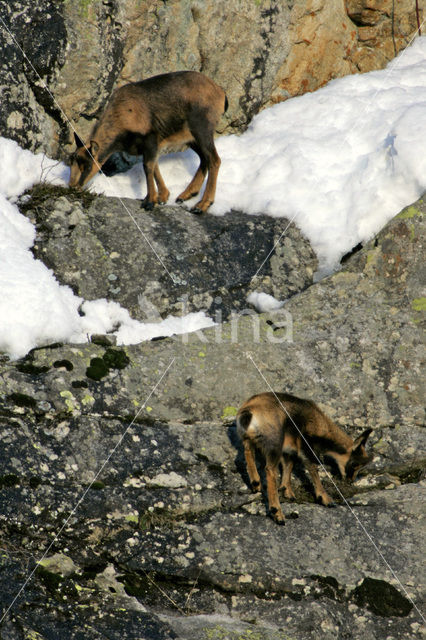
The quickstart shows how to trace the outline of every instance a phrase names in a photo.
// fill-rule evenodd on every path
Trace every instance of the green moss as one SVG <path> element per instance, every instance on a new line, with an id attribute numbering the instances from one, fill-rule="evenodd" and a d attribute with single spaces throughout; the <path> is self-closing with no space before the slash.
<path id="1" fill-rule="evenodd" d="M 90 405 L 95 403 L 95 398 L 89 394 L 86 394 L 81 401 L 84 407 L 85 406 Z"/>
<path id="2" fill-rule="evenodd" d="M 78 1 L 70 0 L 64 0 L 64 4 L 70 4 L 75 5 L 79 13 L 82 18 L 88 18 L 92 8 L 95 3 L 95 0 L 76 0 Z"/>
<path id="3" fill-rule="evenodd" d="M 84 208 L 88 208 L 96 198 L 96 195 L 87 191 L 80 191 L 68 187 L 53 185 L 45 183 L 38 183 L 23 194 L 30 196 L 26 202 L 19 205 L 21 212 L 25 214 L 28 211 L 35 213 L 37 222 L 40 223 L 47 219 L 50 212 L 50 208 L 46 207 L 46 202 L 52 199 L 57 199 L 65 196 L 71 202 L 79 202 Z"/>
<path id="4" fill-rule="evenodd" d="M 374 262 L 377 256 L 377 252 L 376 250 L 372 250 L 367 253 L 366 260 L 366 264 L 368 265 Z"/>
<path id="5" fill-rule="evenodd" d="M 130 514 L 126 516 L 125 519 L 127 522 L 139 524 L 139 516 L 134 514 Z"/>
<path id="6" fill-rule="evenodd" d="M 104 361 L 103 358 L 95 357 L 90 360 L 90 364 L 86 371 L 86 376 L 92 380 L 99 381 L 108 374 L 109 368 Z"/>
<path id="7" fill-rule="evenodd" d="M 415 207 L 415 206 L 412 205 L 404 209 L 396 217 L 400 219 L 410 219 L 416 216 L 421 216 L 423 215 L 422 211 Z"/>
<path id="8" fill-rule="evenodd" d="M 223 411 L 222 414 L 222 419 L 231 418 L 231 417 L 235 417 L 238 411 L 238 409 L 236 407 L 232 406 L 226 406 Z"/>
<path id="9" fill-rule="evenodd" d="M 110 368 L 120 369 L 124 369 L 128 365 L 130 361 L 124 350 L 121 350 L 109 348 L 106 351 L 103 357 L 104 363 Z"/>
<path id="10" fill-rule="evenodd" d="M 385 439 L 381 438 L 375 442 L 372 446 L 374 447 L 372 448 L 377 448 L 379 451 L 384 444 L 386 445 Z"/>
<path id="11" fill-rule="evenodd" d="M 68 390 L 64 390 L 60 392 L 60 395 L 63 399 L 68 411 L 71 413 L 77 408 L 78 404 L 78 403 L 72 393 Z"/>
<path id="12" fill-rule="evenodd" d="M 90 360 L 90 364 L 86 371 L 86 376 L 91 379 L 98 381 L 105 377 L 111 369 L 123 369 L 131 362 L 124 350 L 108 348 L 102 357 L 95 357 Z"/>
<path id="13" fill-rule="evenodd" d="M 44 640 L 44 636 L 33 630 L 29 630 L 27 629 L 26 631 L 25 640 Z"/>
<path id="14" fill-rule="evenodd" d="M 264 632 L 260 630 L 247 628 L 244 632 L 231 630 L 221 625 L 217 625 L 210 628 L 204 628 L 202 631 L 203 634 L 201 640 L 292 640 L 291 637 L 281 632 L 271 633 L 270 631 Z"/>
<path id="15" fill-rule="evenodd" d="M 79 9 L 82 16 L 87 17 L 88 17 L 92 2 L 92 0 L 78 0 Z"/>
<path id="16" fill-rule="evenodd" d="M 65 404 L 67 408 L 68 412 L 72 413 L 76 408 L 76 405 L 70 399 L 66 399 L 65 402 Z"/>
<path id="17" fill-rule="evenodd" d="M 421 298 L 417 298 L 412 301 L 412 308 L 416 311 L 426 311 L 426 297 L 419 297 Z"/>
<path id="18" fill-rule="evenodd" d="M 49 366 L 37 366 L 29 362 L 23 362 L 16 367 L 19 372 L 31 375 L 39 375 L 45 373 L 49 371 Z"/>
<path id="19" fill-rule="evenodd" d="M 105 484 L 101 481 L 94 481 L 90 486 L 91 489 L 96 490 L 101 490 L 105 488 Z"/>

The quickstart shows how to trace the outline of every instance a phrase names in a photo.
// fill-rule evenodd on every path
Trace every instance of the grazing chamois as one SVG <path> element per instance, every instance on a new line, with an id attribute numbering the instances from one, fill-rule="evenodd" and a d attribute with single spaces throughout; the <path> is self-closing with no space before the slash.
<path id="1" fill-rule="evenodd" d="M 183 202 L 197 195 L 201 188 L 207 173 L 208 175 L 205 191 L 201 199 L 192 210 L 195 214 L 205 212 L 214 200 L 220 160 L 214 142 L 214 132 L 221 115 L 226 111 L 228 103 L 225 93 L 218 85 L 201 73 L 190 71 L 181 71 L 155 76 L 139 82 L 125 85 L 115 90 L 98 122 L 94 127 L 86 145 L 74 133 L 77 149 L 71 156 L 71 171 L 69 183 L 71 187 L 81 188 L 99 171 L 112 152 L 125 151 L 133 155 L 143 155 L 143 165 L 147 183 L 147 195 L 142 204 L 145 209 L 152 209 L 156 203 L 165 203 L 170 195 L 158 168 L 158 156 L 161 150 L 177 144 L 187 144 L 200 156 L 200 165 L 189 185 L 177 198 L 177 202 Z"/>
<path id="2" fill-rule="evenodd" d="M 249 398 L 239 409 L 236 419 L 238 434 L 243 443 L 248 473 L 253 493 L 261 490 L 260 479 L 255 460 L 255 449 L 258 448 L 264 455 L 266 462 L 266 475 L 269 510 L 276 523 L 284 525 L 285 520 L 279 501 L 277 486 L 277 474 L 280 461 L 282 465 L 281 488 L 285 489 L 284 496 L 294 501 L 295 496 L 291 486 L 291 474 L 295 458 L 300 457 L 309 471 L 313 483 L 316 499 L 325 506 L 333 506 L 333 502 L 321 483 L 317 468 L 319 455 L 327 455 L 334 459 L 343 478 L 353 481 L 359 471 L 373 458 L 365 452 L 365 444 L 373 429 L 366 429 L 355 441 L 326 416 L 314 402 L 283 393 L 272 393 L 266 392 Z"/>

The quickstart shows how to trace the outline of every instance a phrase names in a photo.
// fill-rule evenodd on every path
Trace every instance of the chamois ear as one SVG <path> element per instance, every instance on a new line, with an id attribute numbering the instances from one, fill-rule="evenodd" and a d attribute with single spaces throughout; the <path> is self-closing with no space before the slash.
<path id="1" fill-rule="evenodd" d="M 372 433 L 373 429 L 369 428 L 364 431 L 354 442 L 353 449 L 354 450 L 361 446 L 365 445 L 367 440 L 371 433 Z"/>
<path id="2" fill-rule="evenodd" d="M 84 145 L 83 141 L 81 139 L 77 134 L 78 133 L 74 132 L 74 138 L 76 145 L 77 149 L 83 147 Z"/>
<path id="3" fill-rule="evenodd" d="M 89 150 L 92 156 L 95 157 L 97 154 L 99 150 L 99 145 L 95 140 L 91 140 L 90 142 L 90 146 Z"/>

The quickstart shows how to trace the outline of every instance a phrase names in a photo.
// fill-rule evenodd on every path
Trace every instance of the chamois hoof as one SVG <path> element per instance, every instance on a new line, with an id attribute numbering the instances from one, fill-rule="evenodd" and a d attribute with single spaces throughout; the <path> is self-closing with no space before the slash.
<path id="1" fill-rule="evenodd" d="M 204 211 L 198 207 L 194 206 L 196 207 L 194 207 L 190 209 L 191 213 L 195 214 L 196 215 L 200 215 L 204 213 Z"/>
<path id="2" fill-rule="evenodd" d="M 255 481 L 251 483 L 251 489 L 252 493 L 255 493 L 260 492 L 261 488 L 260 483 L 261 482 Z"/>
<path id="3" fill-rule="evenodd" d="M 185 191 L 177 197 L 175 201 L 176 203 L 181 204 L 188 200 L 192 199 L 193 198 L 198 195 L 199 191 L 188 193 L 190 194 L 185 193 Z"/>
<path id="4" fill-rule="evenodd" d="M 323 498 L 324 497 L 320 495 L 316 497 L 316 502 L 321 505 L 326 507 L 333 508 L 337 506 L 337 505 L 331 498 L 329 499 L 328 500 Z"/>
<path id="5" fill-rule="evenodd" d="M 145 209 L 147 211 L 151 211 L 154 209 L 155 203 L 148 201 L 143 200 L 141 203 L 141 208 Z"/>
<path id="6" fill-rule="evenodd" d="M 278 511 L 274 506 L 270 510 L 270 514 L 275 523 L 281 526 L 285 526 L 285 519 L 283 514 Z"/>
<path id="7" fill-rule="evenodd" d="M 296 497 L 292 490 L 290 491 L 284 486 L 280 486 L 278 490 L 283 491 L 284 498 L 289 501 L 291 502 L 295 502 L 296 501 Z"/>

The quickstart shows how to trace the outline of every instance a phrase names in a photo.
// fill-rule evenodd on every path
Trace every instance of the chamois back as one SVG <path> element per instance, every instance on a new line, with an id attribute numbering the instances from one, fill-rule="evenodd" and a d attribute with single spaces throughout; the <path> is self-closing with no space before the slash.
<path id="1" fill-rule="evenodd" d="M 97 173 L 110 155 L 118 151 L 125 151 L 134 155 L 143 155 L 144 169 L 147 182 L 147 195 L 143 202 L 144 207 L 151 210 L 155 204 L 167 201 L 169 193 L 158 168 L 159 150 L 183 144 L 189 145 L 200 157 L 199 168 L 187 188 L 178 196 L 177 201 L 182 202 L 198 194 L 207 174 L 206 188 L 202 198 L 192 210 L 197 214 L 207 210 L 214 200 L 220 160 L 214 144 L 214 133 L 221 115 L 225 112 L 228 104 L 224 91 L 210 79 L 200 73 L 192 71 L 181 71 L 157 76 L 122 86 L 114 91 L 102 115 L 94 127 L 86 144 L 76 137 L 77 150 L 71 157 L 71 167 L 70 186 L 81 188 Z"/>

